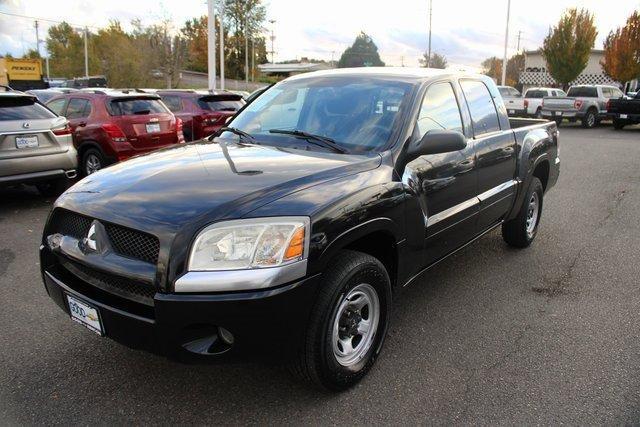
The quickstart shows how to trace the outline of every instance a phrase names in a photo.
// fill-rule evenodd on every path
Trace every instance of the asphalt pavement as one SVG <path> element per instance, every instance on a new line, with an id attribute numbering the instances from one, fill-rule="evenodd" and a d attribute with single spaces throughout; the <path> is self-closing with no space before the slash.
<path id="1" fill-rule="evenodd" d="M 355 388 L 340 394 L 323 393 L 297 382 L 282 368 L 261 363 L 238 363 L 226 365 L 185 365 L 124 347 L 76 325 L 48 298 L 41 282 L 37 255 L 42 229 L 52 202 L 28 188 L 0 190 L 0 424 L 298 424 L 471 424 L 639 424 L 640 416 L 640 127 L 616 131 L 606 126 L 588 131 L 572 125 L 561 128 L 561 174 L 559 184 L 545 197 L 540 231 L 531 249 L 515 250 L 505 245 L 496 230 L 433 269 L 428 276 L 396 294 L 392 323 L 383 353 L 369 375 Z"/>

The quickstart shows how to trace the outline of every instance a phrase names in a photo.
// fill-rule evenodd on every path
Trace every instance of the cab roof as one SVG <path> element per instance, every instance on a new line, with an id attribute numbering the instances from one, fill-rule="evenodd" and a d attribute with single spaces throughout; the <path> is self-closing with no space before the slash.
<path id="1" fill-rule="evenodd" d="M 324 70 L 295 75 L 286 79 L 288 81 L 297 80 L 301 80 L 318 77 L 345 76 L 364 76 L 395 77 L 402 79 L 409 80 L 423 81 L 435 78 L 448 77 L 473 77 L 485 79 L 487 76 L 475 73 L 466 72 L 443 69 L 424 68 L 412 67 L 362 67 L 360 68 L 348 68 Z"/>

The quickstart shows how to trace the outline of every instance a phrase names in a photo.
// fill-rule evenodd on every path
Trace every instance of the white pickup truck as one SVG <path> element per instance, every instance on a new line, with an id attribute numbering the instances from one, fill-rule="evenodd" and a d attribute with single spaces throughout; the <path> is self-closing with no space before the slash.
<path id="1" fill-rule="evenodd" d="M 529 117 L 542 118 L 542 112 L 543 98 L 547 98 L 566 97 L 566 93 L 562 89 L 543 87 L 537 88 L 530 88 L 525 92 L 524 99 L 524 103 L 525 115 Z"/>
<path id="2" fill-rule="evenodd" d="M 521 93 L 516 89 L 510 86 L 497 86 L 498 90 L 502 97 L 505 105 L 507 109 L 508 116 L 513 117 L 526 117 L 526 110 L 524 106 L 524 99 Z"/>

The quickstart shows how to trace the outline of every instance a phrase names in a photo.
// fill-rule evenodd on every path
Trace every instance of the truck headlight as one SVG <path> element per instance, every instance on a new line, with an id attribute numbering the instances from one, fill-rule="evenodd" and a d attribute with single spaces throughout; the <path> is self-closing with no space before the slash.
<path id="1" fill-rule="evenodd" d="M 310 221 L 308 217 L 272 217 L 224 221 L 210 225 L 201 231 L 196 238 L 190 253 L 188 271 L 209 271 L 255 269 L 280 266 L 299 261 L 307 257 L 308 249 Z"/>

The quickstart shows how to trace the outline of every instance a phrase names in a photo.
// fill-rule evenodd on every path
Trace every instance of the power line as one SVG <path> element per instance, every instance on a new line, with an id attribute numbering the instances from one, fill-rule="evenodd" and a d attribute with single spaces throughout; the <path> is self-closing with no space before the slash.
<path id="1" fill-rule="evenodd" d="M 96 29 L 100 29 L 101 27 L 89 25 L 81 24 L 76 24 L 66 21 L 61 21 L 31 16 L 12 13 L 1 11 L 0 10 L 0 14 L 8 16 L 16 17 L 21 18 L 28 19 L 36 21 L 41 21 L 59 24 L 62 23 L 66 23 L 71 26 L 78 27 L 87 27 Z"/>

